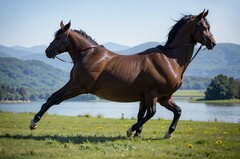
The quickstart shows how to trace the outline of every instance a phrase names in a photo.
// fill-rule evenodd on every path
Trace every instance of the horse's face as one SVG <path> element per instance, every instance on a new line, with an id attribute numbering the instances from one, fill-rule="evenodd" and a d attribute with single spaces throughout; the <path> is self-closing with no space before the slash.
<path id="1" fill-rule="evenodd" d="M 55 58 L 55 56 L 61 53 L 69 51 L 70 47 L 69 41 L 68 40 L 68 36 L 70 32 L 70 28 L 69 30 L 71 23 L 69 22 L 65 27 L 62 21 L 60 24 L 61 28 L 59 31 L 57 31 L 54 39 L 50 44 L 46 50 L 45 51 L 47 57 L 50 58 Z"/>
<path id="2" fill-rule="evenodd" d="M 210 26 L 208 22 L 205 17 L 208 15 L 208 9 L 206 12 L 204 11 L 201 13 L 196 17 L 195 30 L 193 36 L 194 34 L 194 40 L 198 42 L 207 47 L 207 49 L 213 49 L 213 48 L 216 44 L 216 42 L 213 36 L 210 31 Z"/>

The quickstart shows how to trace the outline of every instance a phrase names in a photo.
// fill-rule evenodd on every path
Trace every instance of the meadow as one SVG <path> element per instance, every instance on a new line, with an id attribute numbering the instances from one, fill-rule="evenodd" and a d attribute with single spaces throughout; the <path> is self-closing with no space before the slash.
<path id="1" fill-rule="evenodd" d="M 232 99 L 222 100 L 206 100 L 205 97 L 205 90 L 180 90 L 176 91 L 173 95 L 173 97 L 178 97 L 180 99 L 184 100 L 188 100 L 189 102 L 196 103 L 200 103 L 217 104 L 228 104 L 230 105 L 240 103 L 240 99 L 235 99 L 237 98 Z"/>
<path id="2" fill-rule="evenodd" d="M 102 117 L 98 118 L 94 118 L 89 116 L 85 117 L 75 117 L 52 115 L 46 114 L 39 123 L 39 127 L 33 131 L 29 131 L 29 123 L 34 114 L 28 113 L 14 113 L 0 112 L 0 158 L 86 158 L 139 158 L 193 158 L 224 158 L 235 159 L 240 158 L 240 128 L 239 124 L 235 123 L 204 122 L 184 121 L 180 120 L 177 128 L 173 135 L 173 139 L 163 140 L 162 138 L 171 121 L 167 120 L 151 120 L 145 124 L 141 138 L 126 138 L 126 130 L 136 121 L 129 119 L 107 119 Z"/>

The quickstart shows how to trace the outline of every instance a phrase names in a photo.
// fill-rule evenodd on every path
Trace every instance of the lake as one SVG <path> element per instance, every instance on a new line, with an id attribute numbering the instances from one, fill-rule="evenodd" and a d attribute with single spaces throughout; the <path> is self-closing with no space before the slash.
<path id="1" fill-rule="evenodd" d="M 47 114 L 53 114 L 69 116 L 75 116 L 89 114 L 96 116 L 100 114 L 104 116 L 104 118 L 121 118 L 123 114 L 125 118 L 137 118 L 138 108 L 138 102 L 132 103 L 120 103 L 104 101 L 98 102 L 76 102 L 66 101 L 58 105 L 52 107 L 48 110 Z M 229 122 L 234 123 L 240 123 L 240 104 L 229 106 L 224 106 L 201 103 L 190 103 L 186 100 L 176 100 L 176 102 L 182 109 L 182 115 L 180 120 L 207 121 Z M 17 112 L 34 112 L 34 113 L 38 112 L 44 102 L 30 102 L 32 103 L 12 104 L 0 104 L 0 111 Z M 158 118 L 168 119 L 172 120 L 174 114 L 158 104 L 157 107 L 157 111 L 153 118 L 154 119 L 160 119 Z"/>

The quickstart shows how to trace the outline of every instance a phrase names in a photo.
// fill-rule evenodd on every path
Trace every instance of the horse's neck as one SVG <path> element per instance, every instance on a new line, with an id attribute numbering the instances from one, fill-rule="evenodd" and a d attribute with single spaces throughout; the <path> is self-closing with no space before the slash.
<path id="1" fill-rule="evenodd" d="M 194 43 L 191 42 L 191 40 L 187 40 L 183 41 L 179 40 L 173 40 L 168 46 L 164 46 L 171 49 L 167 50 L 167 54 L 170 54 L 171 58 L 177 59 L 176 60 L 176 64 L 180 66 L 181 70 L 181 72 L 179 73 L 183 74 L 187 68 L 189 64 L 193 54 L 194 47 Z"/>
<path id="2" fill-rule="evenodd" d="M 81 36 L 77 34 L 75 34 L 71 37 L 70 42 L 71 40 L 71 51 L 68 52 L 70 56 L 72 59 L 73 63 L 76 63 L 80 57 L 84 56 L 83 55 L 86 51 L 83 50 L 90 48 L 94 46 L 94 44 L 93 44 Z"/>
<path id="3" fill-rule="evenodd" d="M 79 34 L 78 33 L 74 33 L 71 38 L 72 40 L 71 39 L 72 43 L 72 48 L 85 49 L 83 48 L 92 47 L 90 46 L 94 45 L 85 38 Z"/>

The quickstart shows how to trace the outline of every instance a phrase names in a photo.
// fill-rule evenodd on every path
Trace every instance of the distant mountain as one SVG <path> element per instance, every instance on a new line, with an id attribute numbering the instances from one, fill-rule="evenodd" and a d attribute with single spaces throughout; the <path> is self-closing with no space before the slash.
<path id="1" fill-rule="evenodd" d="M 39 60 L 51 65 L 54 67 L 58 68 L 65 71 L 70 71 L 73 65 L 70 63 L 64 63 L 61 61 L 47 58 L 45 54 L 45 50 L 47 46 L 41 45 L 28 48 L 27 47 L 17 46 L 11 47 L 7 47 L 0 45 L 0 57 L 14 57 L 23 60 Z M 71 62 L 71 59 L 69 55 L 70 54 L 64 53 L 58 56 L 70 62 Z"/>
<path id="2" fill-rule="evenodd" d="M 36 60 L 43 61 L 43 62 L 52 66 L 56 68 L 58 68 L 65 71 L 69 72 L 73 66 L 72 61 L 68 53 L 64 53 L 57 56 L 64 60 L 68 62 L 63 62 L 55 58 L 56 59 L 51 59 L 46 57 L 45 53 L 39 53 L 37 54 L 30 54 L 23 56 L 20 58 L 18 59 L 27 60 Z"/>
<path id="3" fill-rule="evenodd" d="M 131 48 L 128 46 L 119 44 L 111 42 L 109 42 L 102 45 L 109 50 L 116 52 L 117 52 Z"/>
<path id="4" fill-rule="evenodd" d="M 47 47 L 46 45 L 40 45 L 31 47 L 27 48 L 29 47 L 16 46 L 10 47 L 17 50 L 19 50 L 33 53 L 45 53 L 45 51 Z"/>
<path id="5" fill-rule="evenodd" d="M 28 52 L 20 50 L 19 50 L 12 48 L 1 45 L 0 46 L 0 57 L 10 57 L 21 58 L 23 56 L 28 54 Z"/>
<path id="6" fill-rule="evenodd" d="M 232 76 L 236 78 L 240 78 L 240 55 L 239 57 L 240 49 L 240 45 L 236 44 L 228 43 L 218 43 L 213 50 L 201 50 L 200 52 L 194 60 L 189 66 L 185 74 L 189 76 L 213 77 L 219 74 L 224 74 L 228 76 Z M 14 57 L 25 60 L 40 60 L 55 67 L 69 72 L 72 67 L 72 64 L 63 62 L 55 59 L 48 59 L 43 50 L 43 52 L 37 54 L 41 47 L 36 47 L 28 48 L 24 51 L 24 49 L 17 50 L 17 47 L 11 48 L 0 45 L 0 57 Z M 126 46 L 119 45 L 114 43 L 110 43 L 104 44 L 105 47 L 112 51 L 122 54 L 126 55 L 138 53 L 152 47 L 155 47 L 161 43 L 157 42 L 148 42 L 130 48 Z M 66 53 L 59 55 L 59 56 L 67 61 L 71 61 L 70 56 Z M 121 48 L 127 48 L 129 49 L 124 50 L 114 51 Z M 42 50 L 47 48 L 42 46 Z"/>
<path id="7" fill-rule="evenodd" d="M 142 44 L 141 44 L 130 48 L 125 50 L 120 51 L 119 53 L 125 55 L 133 54 L 141 52 L 149 48 L 156 47 L 157 45 L 161 45 L 160 44 L 159 42 L 147 42 Z"/>

